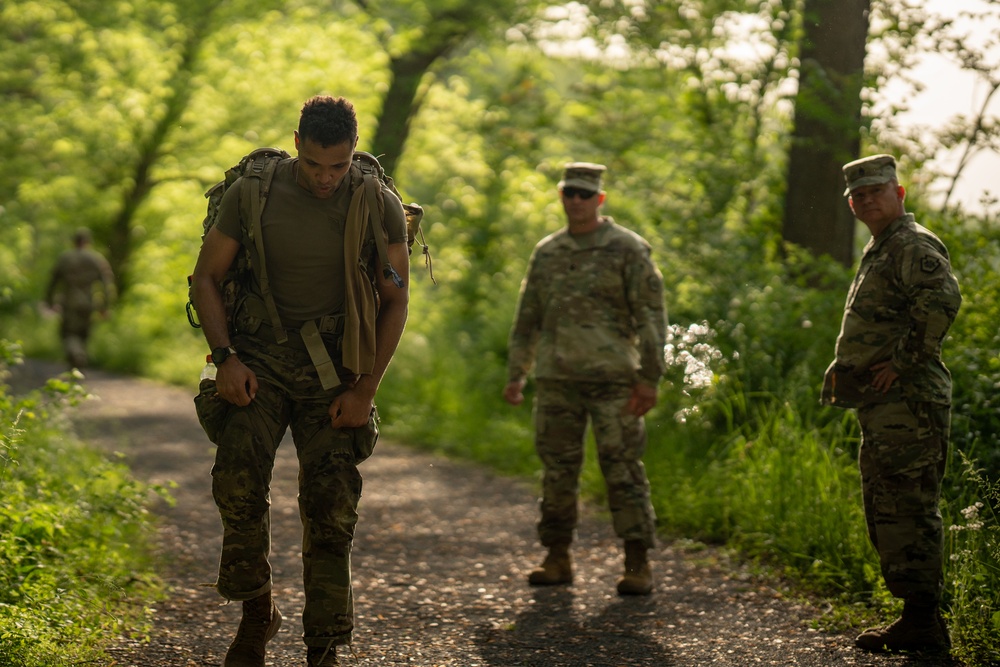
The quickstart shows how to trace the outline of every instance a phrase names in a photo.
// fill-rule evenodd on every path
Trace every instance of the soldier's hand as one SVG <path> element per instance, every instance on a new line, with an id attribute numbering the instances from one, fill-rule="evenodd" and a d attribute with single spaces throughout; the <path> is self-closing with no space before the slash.
<path id="1" fill-rule="evenodd" d="M 630 398 L 625 408 L 626 413 L 631 414 L 637 417 L 641 417 L 647 413 L 657 402 L 657 387 L 638 383 L 633 386 Z"/>
<path id="2" fill-rule="evenodd" d="M 247 406 L 254 398 L 258 389 L 258 383 L 255 373 L 240 361 L 237 356 L 232 355 L 217 368 L 216 389 L 220 397 L 238 406 Z"/>
<path id="3" fill-rule="evenodd" d="M 510 404 L 516 406 L 520 405 L 524 401 L 523 389 L 527 381 L 523 380 L 512 380 L 504 387 L 503 394 L 504 399 Z"/>
<path id="4" fill-rule="evenodd" d="M 348 390 L 334 398 L 330 405 L 329 412 L 333 428 L 355 428 L 363 426 L 368 423 L 373 405 L 372 399 L 367 397 L 355 387 Z"/>
<path id="5" fill-rule="evenodd" d="M 873 365 L 869 368 L 873 374 L 872 387 L 877 391 L 883 394 L 887 393 L 899 376 L 893 368 L 891 361 L 883 361 Z"/>

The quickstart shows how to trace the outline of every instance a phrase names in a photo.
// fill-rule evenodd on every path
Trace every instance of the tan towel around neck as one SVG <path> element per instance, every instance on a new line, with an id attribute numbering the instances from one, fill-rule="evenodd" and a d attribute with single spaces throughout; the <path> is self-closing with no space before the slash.
<path id="1" fill-rule="evenodd" d="M 345 296 L 346 316 L 342 352 L 343 367 L 356 374 L 370 374 L 374 367 L 376 343 L 376 323 L 377 311 L 375 295 L 365 267 L 360 263 L 361 249 L 366 238 L 371 215 L 370 204 L 365 196 L 364 185 L 356 188 L 351 200 L 345 227 Z M 377 219 L 382 219 L 384 202 L 379 201 L 375 203 L 379 207 Z M 380 233 L 380 229 L 374 229 L 372 233 Z"/>

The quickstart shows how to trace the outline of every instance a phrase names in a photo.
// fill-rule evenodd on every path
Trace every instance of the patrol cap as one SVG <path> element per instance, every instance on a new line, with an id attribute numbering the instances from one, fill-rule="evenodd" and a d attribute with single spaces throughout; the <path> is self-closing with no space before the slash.
<path id="1" fill-rule="evenodd" d="M 893 156 L 886 154 L 880 154 L 859 159 L 844 165 L 843 170 L 847 186 L 844 195 L 848 196 L 852 190 L 862 186 L 886 183 L 896 179 L 896 163 Z"/>
<path id="2" fill-rule="evenodd" d="M 587 162 L 572 162 L 565 165 L 563 177 L 557 185 L 560 190 L 566 187 L 571 187 L 600 193 L 602 174 L 607 169 L 604 165 Z"/>

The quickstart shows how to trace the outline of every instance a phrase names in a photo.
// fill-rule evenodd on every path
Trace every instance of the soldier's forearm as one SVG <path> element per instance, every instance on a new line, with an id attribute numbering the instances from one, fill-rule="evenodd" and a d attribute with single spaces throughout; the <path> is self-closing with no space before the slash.
<path id="1" fill-rule="evenodd" d="M 200 278 L 194 277 L 192 297 L 202 328 L 203 333 L 210 348 L 229 346 L 231 343 L 225 308 L 220 291 L 216 285 L 204 278 Z"/>
<path id="2" fill-rule="evenodd" d="M 360 376 L 354 390 L 364 393 L 373 401 L 381 381 L 388 367 L 401 339 L 408 313 L 408 298 L 401 298 L 384 302 L 376 321 L 376 337 L 375 356 L 372 373 Z"/>

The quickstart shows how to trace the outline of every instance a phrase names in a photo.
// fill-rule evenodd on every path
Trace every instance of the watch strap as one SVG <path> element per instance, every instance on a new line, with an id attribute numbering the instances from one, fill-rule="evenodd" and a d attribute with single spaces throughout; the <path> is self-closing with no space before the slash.
<path id="1" fill-rule="evenodd" d="M 229 357 L 237 353 L 236 349 L 231 345 L 229 346 L 218 347 L 212 349 L 211 354 L 213 362 L 217 365 L 224 363 Z"/>

